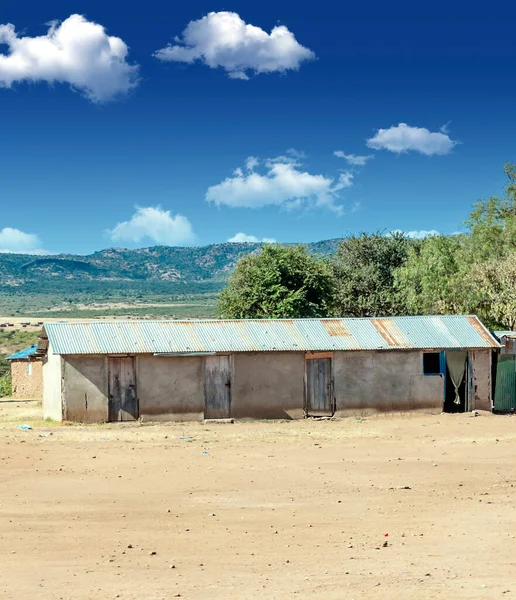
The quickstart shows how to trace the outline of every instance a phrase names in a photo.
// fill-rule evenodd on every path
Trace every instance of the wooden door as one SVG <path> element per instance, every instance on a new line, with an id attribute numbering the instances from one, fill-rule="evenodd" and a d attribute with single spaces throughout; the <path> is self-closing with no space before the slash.
<path id="1" fill-rule="evenodd" d="M 109 421 L 131 421 L 138 418 L 138 412 L 135 375 L 134 358 L 130 357 L 118 358 L 108 358 L 109 368 Z"/>
<path id="2" fill-rule="evenodd" d="M 332 416 L 334 412 L 334 408 L 332 388 L 332 377 L 331 358 L 315 358 L 306 360 L 306 411 L 309 416 Z"/>
<path id="3" fill-rule="evenodd" d="M 230 356 L 224 355 L 218 356 L 210 356 L 206 357 L 205 366 L 205 419 L 221 419 L 230 417 L 231 395 L 231 365 Z"/>

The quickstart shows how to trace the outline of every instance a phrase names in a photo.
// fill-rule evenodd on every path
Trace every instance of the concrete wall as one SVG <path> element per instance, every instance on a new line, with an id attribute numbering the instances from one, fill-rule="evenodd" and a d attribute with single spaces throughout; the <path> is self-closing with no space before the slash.
<path id="1" fill-rule="evenodd" d="M 423 376 L 423 360 L 421 351 L 390 351 L 386 352 L 362 351 L 334 352 L 333 368 L 334 372 L 334 390 L 336 402 L 336 416 L 361 415 L 379 412 L 418 410 L 434 413 L 442 413 L 444 398 L 444 378 L 439 375 Z"/>
<path id="2" fill-rule="evenodd" d="M 49 346 L 47 355 L 43 363 L 42 371 L 43 373 L 43 415 L 45 419 L 50 418 L 56 421 L 62 421 L 63 417 L 62 408 L 61 380 L 62 374 L 62 361 L 61 356 L 53 353 Z"/>
<path id="3" fill-rule="evenodd" d="M 65 420 L 84 422 L 104 422 L 108 420 L 108 364 L 106 356 L 76 356 L 68 355 L 63 357 L 63 415 Z"/>
<path id="4" fill-rule="evenodd" d="M 137 393 L 139 401 L 140 418 L 145 421 L 156 420 L 202 420 L 204 416 L 204 357 L 155 357 L 151 355 L 142 355 L 137 357 L 136 367 L 137 371 Z"/>
<path id="5" fill-rule="evenodd" d="M 491 370 L 492 362 L 492 350 L 476 350 L 470 352 L 470 367 L 472 371 L 472 397 L 470 400 L 470 409 L 492 411 L 492 374 Z"/>
<path id="6" fill-rule="evenodd" d="M 304 391 L 304 378 L 305 360 L 304 353 L 284 352 L 268 352 L 235 354 L 233 358 L 233 368 L 231 410 L 231 416 L 235 418 L 263 418 L 290 419 L 303 417 Z"/>
<path id="7" fill-rule="evenodd" d="M 12 393 L 13 398 L 28 399 L 42 399 L 43 395 L 43 374 L 42 370 L 43 364 L 41 360 L 11 360 L 11 367 Z"/>
<path id="8" fill-rule="evenodd" d="M 444 395 L 444 381 L 441 375 L 423 376 L 423 351 L 351 351 L 333 353 L 333 373 L 336 416 L 361 415 L 378 412 L 420 410 L 439 414 L 443 409 Z M 303 352 L 255 353 L 237 353 L 232 356 L 231 416 L 235 418 L 303 418 L 305 357 Z M 157 357 L 150 355 L 141 355 L 136 357 L 136 379 L 140 418 L 144 420 L 202 420 L 204 416 L 204 357 Z M 65 356 L 62 360 L 62 374 L 60 358 L 50 352 L 43 369 L 45 383 L 44 396 L 44 411 L 46 417 L 88 422 L 101 422 L 108 420 L 108 360 L 106 356 Z M 491 410 L 491 350 L 470 351 L 473 395 L 470 408 Z M 63 378 L 64 407 L 61 413 L 61 374 Z"/>

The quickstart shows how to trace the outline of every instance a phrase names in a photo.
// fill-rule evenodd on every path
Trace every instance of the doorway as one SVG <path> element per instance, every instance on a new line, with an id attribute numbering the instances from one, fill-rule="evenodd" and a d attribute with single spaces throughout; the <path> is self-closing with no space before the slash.
<path id="1" fill-rule="evenodd" d="M 332 359 L 328 357 L 315 358 L 307 357 L 305 371 L 305 388 L 306 406 L 305 411 L 307 416 L 333 416 L 334 412 L 333 390 L 332 377 Z"/>
<path id="2" fill-rule="evenodd" d="M 231 359 L 230 355 L 218 355 L 216 356 L 207 356 L 205 362 L 205 419 L 221 419 L 230 418 L 231 408 L 231 382 L 232 378 Z"/>
<path id="3" fill-rule="evenodd" d="M 445 387 L 444 412 L 449 413 L 463 413 L 469 411 L 469 393 L 468 393 L 470 373 L 468 355 L 468 351 L 448 351 L 444 353 L 445 359 Z"/>
<path id="4" fill-rule="evenodd" d="M 138 405 L 136 391 L 135 362 L 133 357 L 110 357 L 108 360 L 109 379 L 108 402 L 108 417 L 109 421 L 135 421 L 138 417 Z"/>

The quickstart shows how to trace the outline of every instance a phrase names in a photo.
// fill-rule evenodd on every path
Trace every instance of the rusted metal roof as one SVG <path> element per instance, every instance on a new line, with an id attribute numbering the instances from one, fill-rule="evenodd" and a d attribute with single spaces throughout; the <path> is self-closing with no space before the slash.
<path id="1" fill-rule="evenodd" d="M 481 348 L 497 348 L 501 346 L 475 316 L 419 316 L 413 317 L 322 319 L 147 321 L 130 321 L 62 322 L 45 324 L 38 349 L 44 351 L 47 336 L 53 353 L 60 354 L 156 354 L 229 352 L 365 350 L 428 349 Z"/>

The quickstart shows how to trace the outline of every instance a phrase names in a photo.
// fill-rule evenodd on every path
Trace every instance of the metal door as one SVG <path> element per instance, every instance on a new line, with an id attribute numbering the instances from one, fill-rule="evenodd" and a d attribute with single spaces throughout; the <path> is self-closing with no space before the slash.
<path id="1" fill-rule="evenodd" d="M 516 355 L 500 354 L 498 358 L 496 377 L 494 404 L 494 412 L 514 412 L 516 409 Z"/>
<path id="2" fill-rule="evenodd" d="M 134 358 L 130 357 L 118 358 L 113 357 L 108 359 L 109 373 L 109 421 L 131 421 L 138 418 L 138 413 L 134 362 Z"/>
<path id="3" fill-rule="evenodd" d="M 205 366 L 205 419 L 221 419 L 230 417 L 231 397 L 231 365 L 230 356 L 224 355 L 206 357 Z"/>
<path id="4" fill-rule="evenodd" d="M 306 360 L 306 411 L 309 416 L 332 416 L 334 412 L 334 408 L 332 388 L 332 377 L 331 358 L 316 358 Z"/>

